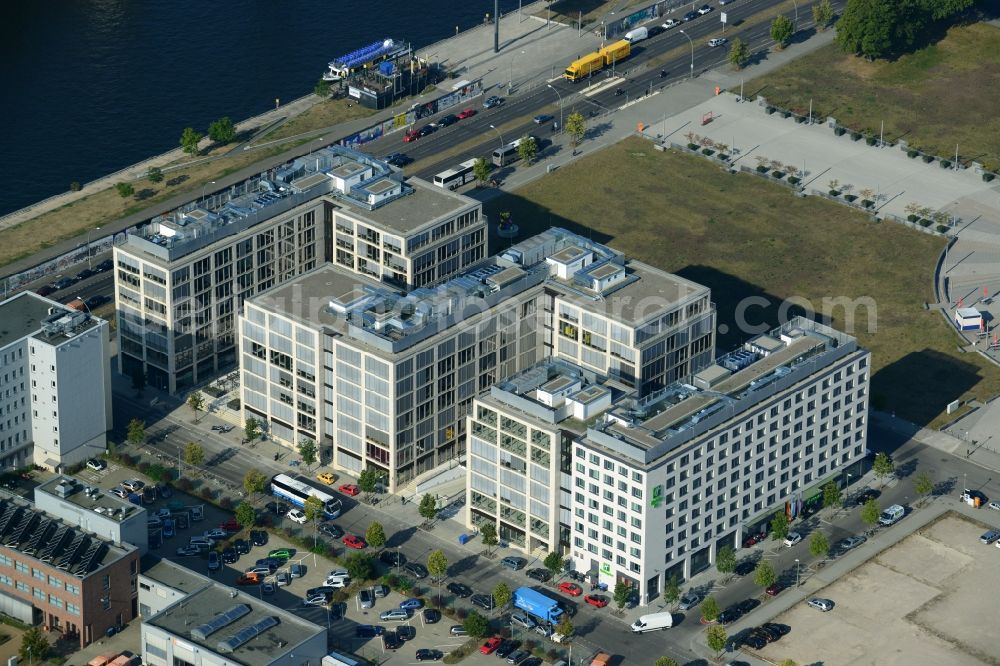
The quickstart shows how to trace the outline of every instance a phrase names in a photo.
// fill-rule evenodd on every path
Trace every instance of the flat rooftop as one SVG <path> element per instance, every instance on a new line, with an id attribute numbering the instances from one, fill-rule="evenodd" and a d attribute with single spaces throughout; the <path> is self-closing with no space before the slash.
<path id="1" fill-rule="evenodd" d="M 27 290 L 0 303 L 0 349 L 26 337 L 33 336 L 53 345 L 58 345 L 75 335 L 99 325 L 101 320 L 40 296 Z M 52 308 L 56 311 L 49 315 Z"/>
<path id="2" fill-rule="evenodd" d="M 152 554 L 147 554 L 140 559 L 140 575 L 167 587 L 189 594 L 193 593 L 199 589 L 211 584 L 211 580 L 167 559 L 163 559 Z"/>
<path id="3" fill-rule="evenodd" d="M 212 582 L 143 622 L 216 653 L 220 653 L 219 642 L 228 641 L 245 629 L 246 640 L 230 651 L 221 651 L 228 659 L 249 666 L 266 666 L 281 657 L 295 651 L 295 647 L 318 634 L 324 633 L 326 629 L 237 589 L 220 583 Z M 223 619 L 213 625 L 215 630 L 195 631 L 233 609 L 245 605 L 247 612 L 235 614 L 240 616 L 227 624 Z"/>
<path id="4" fill-rule="evenodd" d="M 391 287 L 379 281 L 340 268 L 334 264 L 324 264 L 294 279 L 251 298 L 253 304 L 281 314 L 304 325 L 333 327 L 344 320 L 344 316 L 339 316 L 329 309 L 330 302 L 352 303 L 364 298 L 374 290 L 391 291 Z"/>
<path id="5" fill-rule="evenodd" d="M 70 524 L 41 510 L 18 496 L 12 495 L 0 499 L 0 541 L 4 548 L 17 551 L 21 559 L 28 559 L 65 572 L 82 579 L 134 552 L 135 548 L 127 543 L 119 546 L 97 535 Z"/>
<path id="6" fill-rule="evenodd" d="M 471 199 L 428 183 L 417 178 L 407 178 L 406 183 L 414 190 L 411 194 L 401 199 L 372 210 L 351 206 L 350 202 L 339 198 L 338 203 L 347 203 L 350 210 L 354 211 L 359 217 L 369 220 L 387 230 L 405 236 L 425 226 L 432 226 L 432 223 L 454 215 L 460 210 L 473 207 L 477 202 Z"/>
<path id="7" fill-rule="evenodd" d="M 35 494 L 44 493 L 79 507 L 87 511 L 92 511 L 119 522 L 145 511 L 143 508 L 110 494 L 96 486 L 90 486 L 68 476 L 57 476 L 35 488 Z M 94 490 L 98 492 L 87 492 Z"/>

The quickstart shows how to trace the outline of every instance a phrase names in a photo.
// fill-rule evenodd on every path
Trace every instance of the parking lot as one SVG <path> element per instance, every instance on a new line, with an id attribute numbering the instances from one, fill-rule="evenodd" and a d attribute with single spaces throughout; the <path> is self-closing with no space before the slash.
<path id="1" fill-rule="evenodd" d="M 948 513 L 812 596 L 831 599 L 836 605 L 830 612 L 821 612 L 802 603 L 775 619 L 792 627 L 789 635 L 759 651 L 763 657 L 776 663 L 789 658 L 801 663 L 871 665 L 902 664 L 909 666 L 995 664 L 1000 650 L 1000 637 L 989 618 L 996 615 L 996 600 L 1000 594 L 1000 549 L 979 542 L 986 528 L 955 513 Z"/>

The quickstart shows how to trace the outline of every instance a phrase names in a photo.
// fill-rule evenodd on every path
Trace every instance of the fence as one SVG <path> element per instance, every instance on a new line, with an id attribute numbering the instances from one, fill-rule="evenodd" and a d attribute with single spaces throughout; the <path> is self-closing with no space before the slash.
<path id="1" fill-rule="evenodd" d="M 120 233 L 104 237 L 88 243 L 83 244 L 69 251 L 58 257 L 14 275 L 9 276 L 3 280 L 4 287 L 3 292 L 4 299 L 12 293 L 29 283 L 47 276 L 56 274 L 75 264 L 83 262 L 94 256 L 110 250 L 113 246 L 124 243 L 126 237 L 124 231 Z"/>

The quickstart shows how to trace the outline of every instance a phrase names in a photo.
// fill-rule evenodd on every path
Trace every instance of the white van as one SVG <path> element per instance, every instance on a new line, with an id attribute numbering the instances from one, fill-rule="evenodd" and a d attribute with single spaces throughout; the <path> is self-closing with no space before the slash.
<path id="1" fill-rule="evenodd" d="M 640 27 L 629 31 L 624 35 L 624 39 L 633 44 L 639 41 L 646 39 L 648 36 L 648 29 L 645 27 Z"/>
<path id="2" fill-rule="evenodd" d="M 213 539 L 206 537 L 199 537 L 191 537 L 189 542 L 190 546 L 206 549 L 213 547 L 215 543 Z"/>
<path id="3" fill-rule="evenodd" d="M 888 526 L 893 524 L 902 518 L 905 514 L 905 507 L 895 504 L 881 512 L 879 519 L 879 523 L 884 526 Z"/>
<path id="4" fill-rule="evenodd" d="M 631 629 L 633 633 L 642 633 L 665 629 L 672 627 L 672 614 L 669 612 L 661 612 L 640 616 L 636 622 L 631 625 Z"/>

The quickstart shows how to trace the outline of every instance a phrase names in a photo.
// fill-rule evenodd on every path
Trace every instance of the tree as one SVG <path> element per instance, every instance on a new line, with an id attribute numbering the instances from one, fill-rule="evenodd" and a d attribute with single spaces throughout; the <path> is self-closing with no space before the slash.
<path id="1" fill-rule="evenodd" d="M 197 155 L 199 151 L 199 144 L 204 135 L 196 131 L 192 127 L 188 127 L 183 130 L 180 140 L 180 144 L 184 152 L 190 155 Z"/>
<path id="2" fill-rule="evenodd" d="M 358 481 L 359 490 L 367 494 L 373 494 L 376 490 L 381 476 L 379 471 L 376 467 L 369 466 L 359 474 Z"/>
<path id="3" fill-rule="evenodd" d="M 664 656 L 659 658 L 654 662 L 654 666 L 679 666 L 677 661 L 669 657 Z"/>
<path id="4" fill-rule="evenodd" d="M 928 472 L 922 470 L 914 479 L 914 489 L 920 496 L 925 496 L 931 493 L 934 489 L 934 484 Z"/>
<path id="5" fill-rule="evenodd" d="M 243 486 L 246 493 L 250 497 L 263 492 L 267 486 L 268 479 L 266 475 L 257 468 L 251 468 L 245 473 L 243 481 Z"/>
<path id="6" fill-rule="evenodd" d="M 821 0 L 812 7 L 812 14 L 817 30 L 824 31 L 829 25 L 833 19 L 835 13 L 829 0 Z"/>
<path id="7" fill-rule="evenodd" d="M 879 503 L 876 499 L 869 499 L 862 507 L 860 513 L 861 520 L 867 525 L 874 527 L 878 522 L 881 511 Z"/>
<path id="8" fill-rule="evenodd" d="M 235 513 L 235 518 L 238 524 L 243 528 L 252 527 L 255 525 L 257 516 L 256 511 L 252 505 L 249 502 L 245 501 L 239 504 Z"/>
<path id="9" fill-rule="evenodd" d="M 613 591 L 613 599 L 618 609 L 621 610 L 626 606 L 632 594 L 632 588 L 620 580 L 615 585 Z"/>
<path id="10" fill-rule="evenodd" d="M 463 627 L 468 635 L 476 639 L 482 638 L 489 630 L 489 624 L 487 618 L 473 610 L 469 614 L 463 622 Z"/>
<path id="11" fill-rule="evenodd" d="M 428 521 L 433 521 L 438 512 L 437 501 L 433 494 L 427 492 L 421 499 L 418 509 L 418 514 Z"/>
<path id="12" fill-rule="evenodd" d="M 555 626 L 555 632 L 564 638 L 569 638 L 573 633 L 575 629 L 569 617 L 568 613 L 564 613 L 561 621 Z"/>
<path id="13" fill-rule="evenodd" d="M 772 518 L 771 527 L 772 537 L 777 540 L 782 540 L 786 538 L 789 532 L 789 521 L 787 516 L 784 511 L 780 511 Z"/>
<path id="14" fill-rule="evenodd" d="M 345 568 L 352 579 L 356 581 L 363 581 L 371 579 L 375 570 L 373 559 L 369 556 L 362 553 L 352 553 L 345 558 Z"/>
<path id="15" fill-rule="evenodd" d="M 380 522 L 374 521 L 367 528 L 365 537 L 368 545 L 376 549 L 381 549 L 385 544 L 387 540 L 383 526 Z"/>
<path id="16" fill-rule="evenodd" d="M 526 136 L 527 137 L 522 137 L 517 149 L 519 155 L 526 165 L 531 165 L 537 155 L 537 144 L 534 137 Z"/>
<path id="17" fill-rule="evenodd" d="M 146 438 L 145 427 L 145 423 L 140 419 L 134 418 L 128 423 L 127 434 L 127 440 L 130 445 L 135 446 L 139 446 L 143 444 Z"/>
<path id="18" fill-rule="evenodd" d="M 557 552 L 552 552 L 547 555 L 543 561 L 543 565 L 553 576 L 557 576 L 562 570 L 564 566 L 564 560 L 561 554 Z"/>
<path id="19" fill-rule="evenodd" d="M 720 625 L 714 625 L 707 628 L 706 633 L 706 645 L 718 655 L 725 649 L 728 641 L 728 636 L 725 629 Z"/>
<path id="20" fill-rule="evenodd" d="M 894 464 L 888 454 L 881 452 L 876 455 L 873 464 L 872 469 L 876 476 L 884 483 L 886 479 L 894 475 L 895 471 Z"/>
<path id="21" fill-rule="evenodd" d="M 203 464 L 205 456 L 203 447 L 195 442 L 188 442 L 185 446 L 183 456 L 185 462 L 189 465 L 197 467 Z"/>
<path id="22" fill-rule="evenodd" d="M 501 582 L 496 585 L 492 594 L 496 609 L 502 609 L 508 605 L 511 601 L 513 596 L 512 591 L 506 583 Z"/>
<path id="23" fill-rule="evenodd" d="M 790 18 L 783 15 L 778 15 L 772 22 L 770 29 L 771 38 L 775 41 L 776 45 L 779 50 L 785 48 L 788 44 L 794 32 L 794 25 Z"/>
<path id="24" fill-rule="evenodd" d="M 317 447 L 315 442 L 310 439 L 303 439 L 298 446 L 298 452 L 304 464 L 308 467 L 317 461 Z"/>
<path id="25" fill-rule="evenodd" d="M 495 524 L 491 523 L 484 523 L 480 529 L 480 536 L 483 543 L 487 548 L 487 553 L 490 553 L 490 548 L 498 545 L 499 541 Z"/>
<path id="26" fill-rule="evenodd" d="M 208 134 L 210 138 L 217 143 L 222 144 L 226 144 L 231 142 L 235 139 L 236 133 L 236 129 L 234 124 L 230 117 L 226 116 L 211 123 L 208 128 Z"/>
<path id="27" fill-rule="evenodd" d="M 331 87 L 329 82 L 319 79 L 313 88 L 313 93 L 319 97 L 326 98 L 330 96 Z"/>
<path id="28" fill-rule="evenodd" d="M 731 64 L 738 69 L 743 69 L 749 63 L 750 57 L 750 50 L 748 44 L 739 38 L 735 38 L 732 43 L 728 55 L 728 59 Z"/>
<path id="29" fill-rule="evenodd" d="M 766 559 L 761 559 L 758 563 L 754 571 L 754 581 L 756 585 L 762 588 L 767 588 L 774 584 L 777 580 L 777 576 L 771 561 Z"/>
<path id="30" fill-rule="evenodd" d="M 439 580 L 444 578 L 447 574 L 448 562 L 447 558 L 442 550 L 434 550 L 428 555 L 427 566 L 429 572 L 433 578 Z"/>
<path id="31" fill-rule="evenodd" d="M 303 505 L 303 512 L 305 515 L 307 522 L 314 523 L 319 520 L 324 516 L 324 506 L 322 501 L 318 498 L 311 496 L 306 499 Z"/>
<path id="32" fill-rule="evenodd" d="M 709 622 L 712 622 L 716 620 L 721 612 L 721 610 L 717 601 L 713 596 L 709 596 L 700 604 L 699 608 L 703 619 Z"/>
<path id="33" fill-rule="evenodd" d="M 572 144 L 574 148 L 578 147 L 584 138 L 586 133 L 586 122 L 584 116 L 578 112 L 572 112 L 566 119 L 564 129 L 571 139 Z"/>
<path id="34" fill-rule="evenodd" d="M 912 48 L 927 36 L 934 23 L 959 13 L 971 6 L 975 0 L 895 0 L 890 2 L 883 0 L 849 0 L 837 25 L 836 41 L 842 50 L 871 60 L 903 52 Z"/>
<path id="35" fill-rule="evenodd" d="M 675 604 L 679 601 L 681 594 L 681 589 L 679 580 L 676 575 L 672 575 L 665 581 L 664 592 L 664 598 L 667 603 Z"/>
<path id="36" fill-rule="evenodd" d="M 36 662 L 43 663 L 48 656 L 51 648 L 47 639 L 40 627 L 31 627 L 24 632 L 22 637 L 22 641 L 18 652 L 20 660 L 26 663 Z"/>
<path id="37" fill-rule="evenodd" d="M 251 417 L 246 419 L 244 427 L 244 435 L 248 443 L 253 441 L 261 435 L 261 430 L 260 423 L 255 417 Z"/>
<path id="38" fill-rule="evenodd" d="M 810 537 L 809 549 L 811 554 L 816 557 L 825 558 L 828 556 L 830 549 L 830 544 L 825 534 L 822 530 L 816 530 Z"/>
<path id="39" fill-rule="evenodd" d="M 719 573 L 724 574 L 730 574 L 735 570 L 736 564 L 736 554 L 734 548 L 728 544 L 719 549 L 716 558 L 716 567 Z"/>
<path id="40" fill-rule="evenodd" d="M 195 422 L 197 422 L 198 417 L 198 413 L 204 409 L 205 405 L 204 397 L 200 391 L 195 391 L 189 395 L 187 402 L 188 407 L 191 409 L 195 416 Z"/>
<path id="41" fill-rule="evenodd" d="M 473 167 L 473 172 L 476 179 L 480 186 L 485 186 L 489 180 L 492 169 L 491 164 L 484 158 L 479 158 L 475 160 Z"/>
<path id="42" fill-rule="evenodd" d="M 831 480 L 823 486 L 823 507 L 826 508 L 840 505 L 842 500 L 842 494 L 836 481 Z"/>
<path id="43" fill-rule="evenodd" d="M 115 184 L 115 188 L 120 197 L 125 198 L 134 195 L 134 187 L 129 183 L 119 182 Z"/>
<path id="44" fill-rule="evenodd" d="M 787 659 L 780 662 L 779 666 L 797 666 L 797 664 L 794 660 L 790 659 Z"/>
<path id="45" fill-rule="evenodd" d="M 78 192 L 82 190 L 82 185 L 77 181 L 72 181 L 70 185 L 70 190 L 74 192 Z"/>
<path id="46" fill-rule="evenodd" d="M 152 166 L 147 169 L 146 177 L 153 183 L 158 183 L 164 180 L 164 176 L 160 167 Z"/>

